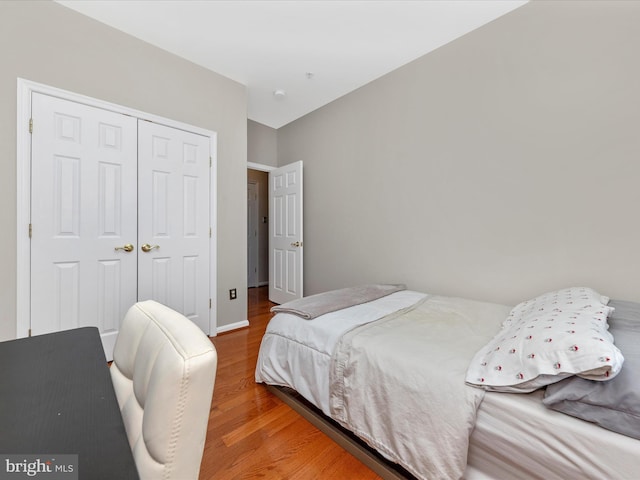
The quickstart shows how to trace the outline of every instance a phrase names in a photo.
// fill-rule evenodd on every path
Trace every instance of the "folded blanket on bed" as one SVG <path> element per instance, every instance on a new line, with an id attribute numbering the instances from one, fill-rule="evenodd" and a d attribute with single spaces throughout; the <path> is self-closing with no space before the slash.
<path id="1" fill-rule="evenodd" d="M 394 285 L 372 284 L 335 290 L 313 295 L 272 307 L 270 312 L 277 313 L 287 313 L 294 314 L 306 319 L 312 319 L 327 313 L 372 301 L 402 290 L 406 289 L 405 285 Z"/>

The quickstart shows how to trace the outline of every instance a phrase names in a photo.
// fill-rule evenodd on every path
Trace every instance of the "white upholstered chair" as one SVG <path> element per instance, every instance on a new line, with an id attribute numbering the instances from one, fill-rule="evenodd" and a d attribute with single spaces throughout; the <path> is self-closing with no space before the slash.
<path id="1" fill-rule="evenodd" d="M 135 304 L 124 317 L 115 346 L 113 362 L 110 371 L 132 452 L 142 480 L 178 479 L 185 480 L 198 478 L 205 440 L 217 365 L 217 353 L 210 340 L 193 322 L 168 307 L 150 300 Z"/>

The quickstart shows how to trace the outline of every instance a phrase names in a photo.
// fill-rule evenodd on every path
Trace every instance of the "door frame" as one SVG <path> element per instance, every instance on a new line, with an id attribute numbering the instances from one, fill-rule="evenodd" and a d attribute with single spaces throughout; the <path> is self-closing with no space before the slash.
<path id="1" fill-rule="evenodd" d="M 247 162 L 247 169 L 255 170 L 265 172 L 270 172 L 277 169 L 278 167 L 262 164 L 251 162 Z"/>
<path id="2" fill-rule="evenodd" d="M 268 173 L 279 168 L 274 166 L 263 164 L 252 162 L 247 162 L 247 170 L 254 170 Z M 267 261 L 269 267 L 271 263 L 270 255 L 268 255 L 268 259 Z M 265 286 L 261 284 L 258 278 L 258 286 Z M 247 215 L 248 217 L 249 211 L 247 207 Z M 247 252 L 247 264 L 248 262 L 248 254 Z"/>
<path id="3" fill-rule="evenodd" d="M 17 77 L 17 133 L 16 156 L 17 195 L 16 228 L 17 234 L 16 261 L 17 265 L 16 272 L 16 338 L 28 337 L 30 333 L 30 295 L 31 273 L 29 228 L 31 220 L 31 141 L 30 126 L 32 93 L 39 93 L 130 116 L 209 137 L 211 166 L 209 179 L 210 185 L 210 225 L 212 233 L 209 244 L 210 251 L 209 294 L 211 305 L 209 312 L 209 336 L 215 336 L 217 332 L 217 217 L 217 138 L 216 132 L 108 102 Z"/>

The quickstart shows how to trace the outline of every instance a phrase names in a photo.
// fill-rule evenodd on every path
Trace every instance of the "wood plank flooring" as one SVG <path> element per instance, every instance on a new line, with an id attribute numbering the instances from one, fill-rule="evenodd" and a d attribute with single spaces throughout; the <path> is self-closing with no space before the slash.
<path id="1" fill-rule="evenodd" d="M 254 382 L 254 373 L 259 346 L 267 324 L 272 315 L 269 310 L 273 304 L 268 301 L 268 287 L 250 288 L 248 305 L 249 327 L 222 334 L 212 339 L 218 353 L 218 367 L 206 442 L 201 466 L 200 479 L 292 479 L 296 480 L 319 479 L 345 479 L 372 480 L 381 478 L 267 390 L 264 386 Z"/>

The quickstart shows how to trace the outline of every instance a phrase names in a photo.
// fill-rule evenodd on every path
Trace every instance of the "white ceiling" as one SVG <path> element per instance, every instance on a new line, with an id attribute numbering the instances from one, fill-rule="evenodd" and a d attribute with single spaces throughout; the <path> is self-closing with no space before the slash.
<path id="1" fill-rule="evenodd" d="M 245 85 L 248 92 L 248 118 L 274 128 L 278 128 L 467 33 L 524 4 L 528 0 L 426 0 L 408 1 L 362 0 L 354 1 L 330 0 L 280 1 L 258 0 L 56 0 L 61 4 Z M 272 93 L 281 89 L 287 94 L 279 99 Z"/>

